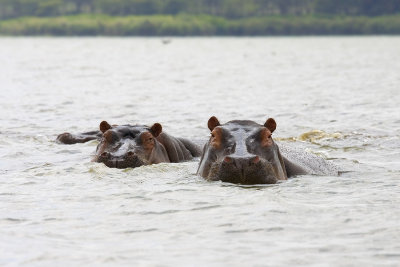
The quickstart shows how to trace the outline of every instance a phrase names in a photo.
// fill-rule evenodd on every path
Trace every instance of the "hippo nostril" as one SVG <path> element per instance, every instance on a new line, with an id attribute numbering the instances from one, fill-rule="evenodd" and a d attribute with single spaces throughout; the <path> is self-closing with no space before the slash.
<path id="1" fill-rule="evenodd" d="M 232 158 L 227 156 L 224 158 L 224 162 L 229 163 L 233 162 L 232 161 Z"/>
<path id="2" fill-rule="evenodd" d="M 130 151 L 127 153 L 127 154 L 128 157 L 132 157 L 136 154 L 134 152 Z"/>
<path id="3" fill-rule="evenodd" d="M 101 155 L 101 157 L 108 157 L 109 153 L 107 152 L 103 152 Z"/>
<path id="4" fill-rule="evenodd" d="M 259 156 L 257 156 L 253 157 L 250 161 L 251 163 L 256 164 L 260 161 L 260 160 Z"/>

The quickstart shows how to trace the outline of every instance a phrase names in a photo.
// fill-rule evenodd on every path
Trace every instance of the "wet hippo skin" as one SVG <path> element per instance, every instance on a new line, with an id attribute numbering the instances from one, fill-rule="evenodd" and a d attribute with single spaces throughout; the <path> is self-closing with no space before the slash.
<path id="1" fill-rule="evenodd" d="M 57 139 L 57 142 L 65 144 L 69 144 L 84 143 L 93 140 L 100 140 L 102 135 L 102 131 L 89 131 L 91 132 L 86 132 L 78 134 L 65 133 L 58 135 Z"/>
<path id="2" fill-rule="evenodd" d="M 111 125 L 105 121 L 100 123 L 100 130 L 78 134 L 63 133 L 57 137 L 57 141 L 66 144 L 81 143 L 96 139 L 100 141 L 96 149 L 96 153 L 92 161 L 104 163 L 106 166 L 114 168 L 132 168 L 147 165 L 165 162 L 179 162 L 188 160 L 200 156 L 201 152 L 200 147 L 188 140 L 183 138 L 177 138 L 162 132 L 162 126 L 157 122 L 150 127 L 143 125 Z"/>
<path id="3" fill-rule="evenodd" d="M 250 120 L 233 120 L 221 125 L 217 118 L 213 116 L 208 120 L 208 127 L 211 132 L 211 136 L 208 142 L 204 146 L 197 173 L 206 179 L 214 181 L 219 180 L 226 182 L 245 184 L 273 184 L 280 180 L 285 180 L 289 177 L 303 174 L 337 175 L 337 171 L 334 166 L 323 159 L 309 153 L 297 151 L 284 146 L 285 155 L 282 154 L 277 143 L 273 140 L 272 135 L 277 125 L 274 119 L 270 118 L 262 125 Z"/>

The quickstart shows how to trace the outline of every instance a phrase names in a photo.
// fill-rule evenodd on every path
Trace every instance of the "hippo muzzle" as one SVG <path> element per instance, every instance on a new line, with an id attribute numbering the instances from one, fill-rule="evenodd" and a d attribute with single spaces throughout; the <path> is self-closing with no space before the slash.
<path id="1" fill-rule="evenodd" d="M 275 184 L 278 180 L 273 167 L 271 163 L 255 155 L 250 157 L 239 157 L 227 156 L 221 161 L 213 163 L 210 169 L 207 179 L 215 181 L 220 180 L 224 182 L 237 183 L 248 185 L 251 184 Z"/>
<path id="2" fill-rule="evenodd" d="M 147 164 L 137 156 L 133 151 L 129 151 L 129 152 L 121 156 L 116 156 L 109 152 L 104 152 L 96 158 L 95 162 L 103 163 L 107 166 L 113 168 L 133 168 L 142 166 Z"/>

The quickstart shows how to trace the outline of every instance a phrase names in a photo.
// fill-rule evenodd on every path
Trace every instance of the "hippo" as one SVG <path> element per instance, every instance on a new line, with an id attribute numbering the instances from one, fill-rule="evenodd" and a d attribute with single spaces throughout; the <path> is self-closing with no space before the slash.
<path id="1" fill-rule="evenodd" d="M 190 160 L 194 157 L 199 157 L 201 153 L 200 147 L 187 139 L 174 137 L 162 131 L 162 127 L 160 123 L 155 123 L 150 127 L 143 125 L 110 125 L 107 121 L 102 121 L 99 127 L 101 131 L 93 131 L 75 135 L 68 133 L 60 134 L 57 138 L 58 142 L 66 144 L 81 143 L 96 139 L 100 141 L 97 147 L 93 161 L 103 163 L 107 166 L 113 168 L 133 168 L 145 165 L 155 164 L 165 162 L 178 162 Z"/>
<path id="2" fill-rule="evenodd" d="M 102 136 L 102 132 L 97 130 L 98 131 L 94 131 L 86 132 L 78 134 L 64 133 L 57 136 L 57 142 L 65 144 L 69 144 L 84 143 L 93 140 L 100 140 Z"/>
<path id="3" fill-rule="evenodd" d="M 249 185 L 250 184 L 274 184 L 281 180 L 285 180 L 289 177 L 308 174 L 327 175 L 338 175 L 338 171 L 334 165 L 315 155 L 304 152 L 300 152 L 284 147 L 285 155 L 282 154 L 278 145 L 272 138 L 272 134 L 275 130 L 277 125 L 274 119 L 270 118 L 262 125 L 250 120 L 233 120 L 221 125 L 216 117 L 212 116 L 208 121 L 208 127 L 211 132 L 211 137 L 204 146 L 197 173 L 199 175 L 210 181 L 215 181 L 219 180 L 226 182 Z"/>

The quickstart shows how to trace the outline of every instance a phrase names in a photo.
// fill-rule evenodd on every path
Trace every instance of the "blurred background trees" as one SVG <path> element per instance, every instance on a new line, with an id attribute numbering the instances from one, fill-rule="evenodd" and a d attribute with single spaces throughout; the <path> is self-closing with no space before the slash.
<path id="1" fill-rule="evenodd" d="M 50 17 L 64 15 L 89 14 L 103 14 L 116 16 L 139 15 L 159 15 L 164 14 L 168 15 L 185 14 L 198 15 L 202 14 L 225 17 L 231 19 L 272 15 L 307 15 L 311 14 L 332 15 L 353 15 L 374 16 L 394 14 L 400 13 L 400 0 L 282 0 L 0 0 L 0 19 L 8 19 L 26 16 Z"/>

